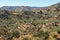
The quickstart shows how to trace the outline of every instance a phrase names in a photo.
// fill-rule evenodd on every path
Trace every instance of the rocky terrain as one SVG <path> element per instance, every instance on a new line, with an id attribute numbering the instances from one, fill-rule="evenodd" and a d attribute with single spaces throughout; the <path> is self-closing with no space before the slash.
<path id="1" fill-rule="evenodd" d="M 58 3 L 57 3 L 53 5 L 47 6 L 49 7 L 36 7 L 22 6 L 5 6 L 0 8 L 0 40 L 60 40 L 60 2 Z"/>

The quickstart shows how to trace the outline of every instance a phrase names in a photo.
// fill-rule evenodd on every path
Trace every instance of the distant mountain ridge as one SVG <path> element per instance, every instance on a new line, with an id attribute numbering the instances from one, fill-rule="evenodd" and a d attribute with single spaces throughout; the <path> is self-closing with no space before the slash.
<path id="1" fill-rule="evenodd" d="M 35 8 L 42 8 L 40 7 L 35 7 L 23 6 L 4 6 L 0 8 L 2 10 L 11 10 L 20 11 L 29 10 L 29 11 Z"/>
<path id="2" fill-rule="evenodd" d="M 30 11 L 34 9 L 48 8 L 47 7 L 30 7 L 30 6 L 4 6 L 0 8 L 2 10 L 9 10 L 9 11 Z M 60 8 L 60 2 L 52 5 L 51 6 L 59 7 Z M 49 6 L 48 7 L 49 7 Z"/>

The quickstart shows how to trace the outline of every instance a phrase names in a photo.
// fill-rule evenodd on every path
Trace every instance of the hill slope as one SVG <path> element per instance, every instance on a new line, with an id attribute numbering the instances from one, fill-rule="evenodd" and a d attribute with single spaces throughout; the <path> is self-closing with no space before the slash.
<path id="1" fill-rule="evenodd" d="M 0 13 L 0 40 L 58 40 L 59 39 L 60 40 L 60 3 L 59 3 L 46 7 L 35 7 L 21 6 L 5 6 L 1 8 Z M 57 6 L 56 7 L 56 5 L 57 5 Z"/>

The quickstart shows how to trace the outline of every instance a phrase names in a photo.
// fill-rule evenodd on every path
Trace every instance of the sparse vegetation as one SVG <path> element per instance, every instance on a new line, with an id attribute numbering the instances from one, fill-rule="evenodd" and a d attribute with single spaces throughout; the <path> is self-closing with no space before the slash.
<path id="1" fill-rule="evenodd" d="M 55 10 L 52 10 L 52 8 L 49 9 L 49 7 L 47 8 L 39 10 L 39 11 L 38 10 L 34 12 L 33 10 L 31 10 L 30 11 L 28 10 L 28 11 L 21 11 L 20 13 L 19 11 L 16 12 L 16 11 L 9 11 L 9 10 L 0 10 L 0 37 L 2 37 L 3 36 L 6 40 L 13 40 L 13 38 L 17 38 L 17 40 L 20 38 L 21 40 L 50 40 L 51 39 L 51 40 L 54 40 L 57 39 L 58 36 L 58 39 L 60 39 L 58 34 L 60 34 L 60 10 L 59 10 L 60 8 L 53 7 L 55 8 Z M 22 39 L 20 37 L 22 37 Z M 52 6 L 51 6 L 52 7 Z M 37 11 L 38 11 L 38 12 Z M 15 13 L 15 14 L 14 14 Z"/>

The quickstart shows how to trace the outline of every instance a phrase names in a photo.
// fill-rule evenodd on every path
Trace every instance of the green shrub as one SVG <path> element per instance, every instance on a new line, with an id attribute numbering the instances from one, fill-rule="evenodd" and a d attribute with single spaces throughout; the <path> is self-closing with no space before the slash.
<path id="1" fill-rule="evenodd" d="M 13 37 L 19 38 L 20 37 L 20 33 L 18 31 L 14 31 L 13 33 Z"/>

